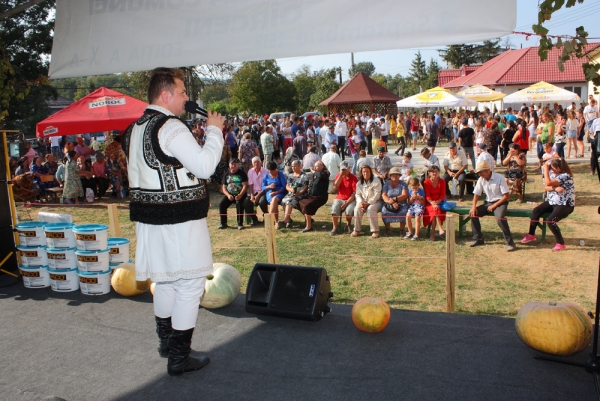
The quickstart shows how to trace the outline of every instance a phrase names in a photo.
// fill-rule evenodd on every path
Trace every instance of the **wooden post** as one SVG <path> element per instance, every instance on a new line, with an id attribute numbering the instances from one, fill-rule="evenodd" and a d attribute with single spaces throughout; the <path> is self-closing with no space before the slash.
<path id="1" fill-rule="evenodd" d="M 268 262 L 272 264 L 277 264 L 276 242 L 275 237 L 275 232 L 272 214 L 264 214 L 264 221 L 266 237 L 267 253 Z"/>
<path id="2" fill-rule="evenodd" d="M 455 312 L 455 224 L 456 214 L 449 213 L 446 217 L 446 308 L 448 312 Z"/>
<path id="3" fill-rule="evenodd" d="M 112 237 L 120 237 L 121 235 L 117 206 L 116 204 L 108 204 L 109 227 L 109 232 Z"/>

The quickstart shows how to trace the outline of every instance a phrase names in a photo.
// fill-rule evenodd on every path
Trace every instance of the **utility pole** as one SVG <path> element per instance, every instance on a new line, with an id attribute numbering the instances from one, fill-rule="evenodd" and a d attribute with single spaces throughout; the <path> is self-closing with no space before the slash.
<path id="1" fill-rule="evenodd" d="M 351 68 L 352 74 L 350 75 L 354 76 L 355 74 L 355 70 L 354 55 L 355 54 L 351 53 Z"/>
<path id="2" fill-rule="evenodd" d="M 342 68 L 340 67 L 338 67 L 339 77 L 339 82 L 341 86 L 342 84 Z"/>

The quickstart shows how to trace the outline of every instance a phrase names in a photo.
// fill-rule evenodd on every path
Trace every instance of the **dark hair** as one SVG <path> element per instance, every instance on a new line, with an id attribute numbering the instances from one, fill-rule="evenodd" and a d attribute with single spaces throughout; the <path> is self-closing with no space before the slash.
<path id="1" fill-rule="evenodd" d="M 573 175 L 571 170 L 568 164 L 564 158 L 553 158 L 555 159 L 551 159 L 550 165 L 555 168 L 561 169 L 561 173 L 566 173 L 572 177 Z"/>
<path id="2" fill-rule="evenodd" d="M 515 149 L 518 151 L 522 150 L 520 149 L 520 145 L 516 143 L 512 143 L 508 146 L 510 147 L 508 148 Z"/>
<path id="3" fill-rule="evenodd" d="M 369 170 L 370 174 L 370 178 L 368 182 L 372 182 L 374 178 L 374 174 L 373 174 L 371 166 L 370 166 L 367 164 L 366 164 L 362 166 L 360 170 L 360 176 L 359 180 L 361 184 L 364 184 L 366 181 L 363 176 L 362 174 L 362 170 L 366 168 Z"/>
<path id="4" fill-rule="evenodd" d="M 169 91 L 172 95 L 174 91 L 176 77 L 182 81 L 185 79 L 183 71 L 181 69 L 160 67 L 153 70 L 148 87 L 148 102 L 151 103 L 159 98 L 160 94 L 165 90 Z"/>
<path id="5" fill-rule="evenodd" d="M 410 152 L 406 152 L 404 155 L 404 157 L 409 157 L 407 158 L 412 159 L 412 153 Z"/>
<path id="6" fill-rule="evenodd" d="M 75 152 L 77 151 L 72 150 L 68 152 L 67 155 L 70 160 L 73 160 L 77 153 Z"/>
<path id="7" fill-rule="evenodd" d="M 277 170 L 278 168 L 277 164 L 276 162 L 271 160 L 266 165 L 267 170 L 271 171 L 273 170 Z"/>

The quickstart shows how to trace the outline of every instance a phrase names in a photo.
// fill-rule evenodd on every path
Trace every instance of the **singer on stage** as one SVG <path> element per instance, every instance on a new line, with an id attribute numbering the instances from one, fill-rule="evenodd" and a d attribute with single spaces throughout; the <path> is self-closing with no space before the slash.
<path id="1" fill-rule="evenodd" d="M 168 375 L 177 375 L 201 369 L 209 363 L 209 357 L 190 357 L 192 336 L 196 323 L 200 299 L 204 290 L 206 276 L 212 272 L 212 253 L 206 218 L 209 207 L 209 195 L 205 180 L 212 175 L 220 159 L 223 146 L 222 128 L 224 119 L 219 113 L 209 113 L 204 147 L 199 147 L 188 126 L 177 117 L 185 113 L 185 104 L 188 98 L 183 82 L 184 76 L 180 69 L 158 68 L 152 72 L 148 90 L 149 105 L 140 119 L 126 130 L 122 142 L 129 164 L 130 199 L 130 219 L 136 222 L 136 279 L 142 281 L 149 278 L 156 283 L 154 297 L 154 311 L 159 342 L 158 351 L 161 357 L 168 357 Z"/>

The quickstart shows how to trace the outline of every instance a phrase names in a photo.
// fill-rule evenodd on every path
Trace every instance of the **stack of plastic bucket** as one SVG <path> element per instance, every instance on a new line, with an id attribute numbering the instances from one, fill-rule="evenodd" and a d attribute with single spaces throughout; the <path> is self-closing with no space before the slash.
<path id="1" fill-rule="evenodd" d="M 21 257 L 21 263 L 19 266 L 20 272 L 23 278 L 25 288 L 44 288 L 50 286 L 50 279 L 48 271 L 48 263 L 46 247 L 46 243 L 43 230 L 46 223 L 40 222 L 24 222 L 16 225 L 16 229 L 19 237 L 19 243 L 17 249 Z"/>
<path id="2" fill-rule="evenodd" d="M 126 238 L 108 238 L 109 256 L 109 261 L 110 267 L 113 271 L 118 268 L 120 264 L 127 263 L 132 263 L 132 259 L 129 259 L 129 254 L 130 240 Z"/>
<path id="3" fill-rule="evenodd" d="M 102 295 L 110 292 L 110 277 L 111 269 L 109 264 L 108 231 L 108 226 L 99 224 L 76 225 L 72 230 L 75 234 L 76 242 L 77 273 L 79 277 L 79 283 L 82 293 L 86 295 Z"/>
<path id="4" fill-rule="evenodd" d="M 58 292 L 69 292 L 79 290 L 79 282 L 77 274 L 77 263 L 75 253 L 76 246 L 75 235 L 73 232 L 74 224 L 70 223 L 46 223 L 44 229 L 47 247 L 48 268 L 51 290 Z"/>

